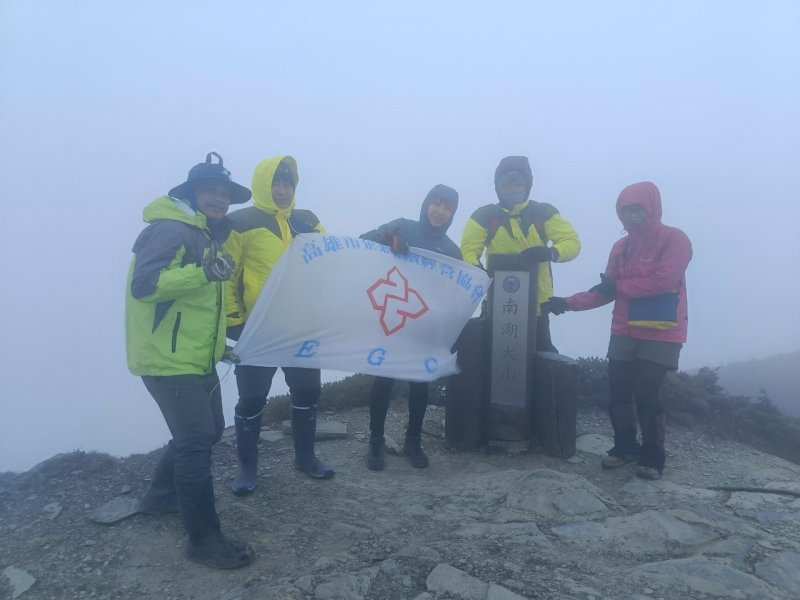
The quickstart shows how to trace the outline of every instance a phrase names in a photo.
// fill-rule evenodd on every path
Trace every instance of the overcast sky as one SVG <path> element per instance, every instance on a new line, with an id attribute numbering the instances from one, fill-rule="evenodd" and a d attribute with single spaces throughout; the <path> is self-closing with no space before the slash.
<path id="1" fill-rule="evenodd" d="M 687 231 L 696 252 L 689 271 L 690 335 L 681 366 L 691 368 L 800 348 L 798 159 L 800 149 L 800 3 L 791 1 L 439 2 L 136 2 L 0 0 L 0 123 L 2 320 L 0 469 L 22 469 L 58 451 L 82 448 L 122 453 L 150 450 L 168 438 L 154 402 L 125 366 L 123 321 L 124 281 L 144 205 L 184 179 L 187 170 L 211 149 L 221 153 L 236 179 L 248 185 L 255 165 L 264 157 L 286 153 L 296 156 L 300 168 L 299 206 L 314 210 L 331 233 L 357 234 L 398 216 L 416 217 L 425 192 L 438 182 L 458 189 L 462 204 L 450 234 L 458 241 L 471 210 L 495 200 L 491 181 L 498 159 L 509 154 L 528 154 L 535 172 L 533 198 L 555 204 L 581 235 L 584 249 L 577 261 L 554 267 L 557 293 L 569 294 L 593 286 L 621 229 L 614 211 L 615 198 L 626 184 L 649 178 L 661 187 L 665 222 Z M 569 355 L 603 355 L 608 341 L 609 308 L 559 318 L 553 326 L 556 345 Z M 225 406 L 229 418 L 236 396 L 231 375 L 225 382 Z"/>

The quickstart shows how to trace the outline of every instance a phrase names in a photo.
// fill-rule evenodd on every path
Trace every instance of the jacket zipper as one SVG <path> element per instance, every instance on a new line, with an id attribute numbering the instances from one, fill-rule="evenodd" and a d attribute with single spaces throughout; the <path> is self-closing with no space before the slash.
<path id="1" fill-rule="evenodd" d="M 211 355 L 209 361 L 211 373 L 215 370 L 215 355 L 219 334 L 219 329 L 222 310 L 222 290 L 223 282 L 217 282 L 216 286 L 217 288 L 217 315 L 213 341 L 211 349 Z"/>
<path id="2" fill-rule="evenodd" d="M 171 350 L 173 354 L 177 352 L 177 339 L 179 331 L 181 320 L 182 313 L 179 311 L 177 313 L 172 333 Z"/>
<path id="3" fill-rule="evenodd" d="M 217 314 L 214 332 L 213 342 L 211 348 L 211 352 L 209 360 L 209 373 L 213 373 L 215 370 L 215 357 L 216 347 L 218 342 L 220 321 L 222 312 L 223 299 L 222 296 L 223 282 L 216 282 L 217 296 Z M 210 249 L 208 250 L 216 253 L 218 250 L 215 240 L 210 239 Z"/>

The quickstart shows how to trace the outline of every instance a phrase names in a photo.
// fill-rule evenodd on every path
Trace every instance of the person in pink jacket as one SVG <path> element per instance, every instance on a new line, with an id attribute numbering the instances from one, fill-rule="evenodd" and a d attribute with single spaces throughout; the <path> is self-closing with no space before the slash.
<path id="1" fill-rule="evenodd" d="M 665 413 L 660 397 L 661 386 L 668 371 L 677 369 L 680 351 L 687 338 L 688 321 L 687 294 L 685 274 L 692 255 L 692 245 L 686 234 L 679 229 L 662 224 L 662 206 L 659 189 L 652 182 L 639 182 L 626 187 L 618 197 L 616 211 L 628 234 L 613 245 L 605 273 L 601 275 L 601 283 L 587 291 L 565 298 L 553 297 L 543 307 L 555 314 L 593 309 L 615 301 L 609 348 L 610 419 L 614 430 L 614 446 L 602 463 L 604 468 L 615 468 L 638 460 L 637 476 L 648 479 L 660 479 L 665 465 Z M 642 441 L 640 446 L 637 437 L 637 415 Z"/>

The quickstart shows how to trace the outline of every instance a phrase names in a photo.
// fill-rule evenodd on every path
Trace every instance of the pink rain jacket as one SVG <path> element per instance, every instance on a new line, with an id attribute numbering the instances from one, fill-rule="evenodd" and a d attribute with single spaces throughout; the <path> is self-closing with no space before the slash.
<path id="1" fill-rule="evenodd" d="M 683 343 L 687 340 L 688 320 L 687 295 L 685 273 L 692 256 L 692 245 L 687 235 L 678 229 L 662 224 L 662 205 L 658 188 L 652 182 L 641 182 L 626 187 L 621 193 L 617 202 L 617 215 L 624 206 L 638 204 L 647 211 L 648 218 L 646 224 L 630 232 L 613 246 L 605 273 L 615 281 L 617 290 L 612 323 L 612 334 L 637 339 L 679 343 Z M 679 293 L 677 326 L 670 329 L 659 329 L 631 326 L 629 322 L 629 304 L 632 299 L 648 297 L 675 292 Z M 571 311 L 587 310 L 607 304 L 610 300 L 597 292 L 582 292 L 569 297 L 567 301 Z"/>

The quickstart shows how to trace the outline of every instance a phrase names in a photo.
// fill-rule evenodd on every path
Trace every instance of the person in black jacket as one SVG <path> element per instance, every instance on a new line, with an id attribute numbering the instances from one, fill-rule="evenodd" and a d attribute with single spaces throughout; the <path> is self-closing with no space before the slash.
<path id="1" fill-rule="evenodd" d="M 440 184 L 433 187 L 424 200 L 418 220 L 399 218 L 360 236 L 365 239 L 388 245 L 397 254 L 407 254 L 411 246 L 425 249 L 458 259 L 462 258 L 460 249 L 446 234 L 458 206 L 458 193 L 450 187 Z M 384 446 L 384 427 L 395 379 L 375 377 L 370 396 L 370 438 L 367 465 L 370 470 L 379 471 L 385 469 Z M 405 438 L 404 451 L 412 466 L 425 469 L 430 462 L 421 445 L 421 430 L 428 402 L 428 384 L 424 382 L 410 382 L 409 405 L 409 419 Z"/>

